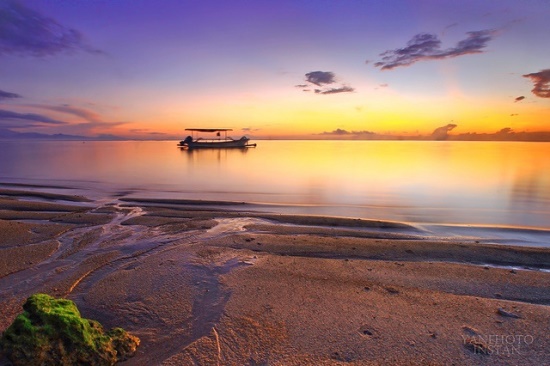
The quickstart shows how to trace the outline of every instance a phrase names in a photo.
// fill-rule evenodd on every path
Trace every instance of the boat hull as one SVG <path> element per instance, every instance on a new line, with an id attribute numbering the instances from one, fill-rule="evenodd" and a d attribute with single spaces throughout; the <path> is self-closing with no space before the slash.
<path id="1" fill-rule="evenodd" d="M 241 140 L 217 141 L 181 141 L 178 145 L 179 147 L 191 149 L 215 149 L 236 148 L 240 148 L 255 147 L 257 144 L 249 144 L 247 139 L 239 139 Z"/>

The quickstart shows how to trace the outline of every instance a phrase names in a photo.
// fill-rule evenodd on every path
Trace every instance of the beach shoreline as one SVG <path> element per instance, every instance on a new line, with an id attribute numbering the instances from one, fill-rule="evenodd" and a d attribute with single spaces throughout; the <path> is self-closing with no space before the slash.
<path id="1" fill-rule="evenodd" d="M 40 187 L 3 187 L 0 191 L 0 305 L 5 310 L 0 321 L 0 332 L 9 325 L 28 296 L 39 291 L 75 301 L 84 316 L 101 321 L 106 327 L 121 326 L 143 339 L 135 357 L 125 362 L 129 365 L 166 364 L 277 364 L 282 365 L 321 364 L 468 364 L 537 365 L 549 361 L 550 342 L 546 336 L 550 313 L 550 248 L 488 243 L 477 237 L 429 236 L 414 226 L 399 222 L 315 216 L 271 214 L 263 212 L 238 210 L 247 205 L 233 202 L 116 197 L 98 202 L 74 195 L 41 192 Z"/>

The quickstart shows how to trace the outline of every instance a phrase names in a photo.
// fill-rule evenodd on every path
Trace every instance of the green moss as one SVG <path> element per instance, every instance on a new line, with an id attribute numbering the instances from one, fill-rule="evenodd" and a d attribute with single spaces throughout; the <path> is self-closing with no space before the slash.
<path id="1" fill-rule="evenodd" d="M 18 315 L 12 324 L 4 333 L 0 341 L 0 348 L 15 366 L 20 365 L 45 365 L 68 364 L 113 365 L 118 361 L 131 357 L 139 344 L 139 339 L 120 328 L 114 328 L 106 333 L 101 324 L 95 321 L 82 318 L 78 309 L 72 301 L 64 299 L 56 299 L 46 294 L 35 294 L 27 299 L 23 306 L 24 312 Z"/>

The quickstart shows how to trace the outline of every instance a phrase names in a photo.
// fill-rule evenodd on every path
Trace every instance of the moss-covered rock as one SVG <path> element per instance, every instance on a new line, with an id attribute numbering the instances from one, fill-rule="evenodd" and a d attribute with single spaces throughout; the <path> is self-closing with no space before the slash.
<path id="1" fill-rule="evenodd" d="M 65 299 L 57 299 L 45 294 L 35 294 L 28 298 L 23 306 L 24 312 L 18 315 L 8 329 L 4 332 L 0 341 L 0 348 L 14 365 L 77 365 L 112 365 L 133 356 L 141 340 L 120 328 L 114 328 L 106 333 L 99 322 L 82 318 L 76 306 L 72 301 Z"/>

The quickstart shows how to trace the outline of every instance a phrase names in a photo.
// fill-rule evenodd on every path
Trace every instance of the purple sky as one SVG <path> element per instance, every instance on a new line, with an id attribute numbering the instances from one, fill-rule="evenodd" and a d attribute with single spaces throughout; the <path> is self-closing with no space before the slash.
<path id="1" fill-rule="evenodd" d="M 178 138 L 188 127 L 229 127 L 261 137 L 312 136 L 334 131 L 370 131 L 393 134 L 427 133 L 447 124 L 456 124 L 455 132 L 495 132 L 507 127 L 516 132 L 550 130 L 550 41 L 549 2 L 532 0 L 520 1 L 367 1 L 272 1 L 92 0 L 86 1 L 0 0 L 0 128 L 20 132 L 62 133 L 92 136 L 108 134 L 140 138 Z"/>

